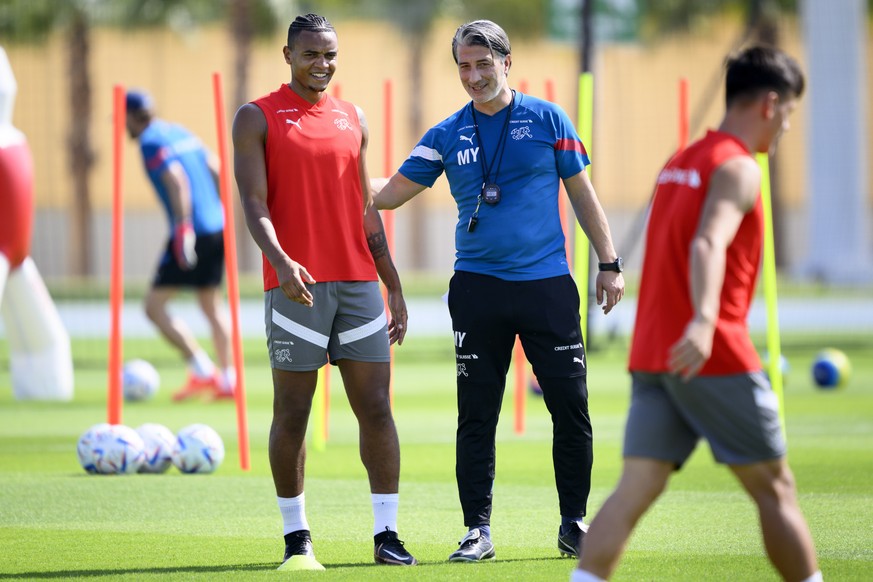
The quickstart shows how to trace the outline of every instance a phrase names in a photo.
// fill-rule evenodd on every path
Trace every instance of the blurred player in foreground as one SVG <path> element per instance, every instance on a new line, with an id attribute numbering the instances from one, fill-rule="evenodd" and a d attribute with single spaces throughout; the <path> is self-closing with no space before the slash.
<path id="1" fill-rule="evenodd" d="M 773 48 L 751 47 L 728 59 L 726 66 L 726 112 L 720 127 L 674 156 L 659 175 L 651 209 L 629 368 L 632 376 L 632 398 L 625 432 L 623 472 L 620 481 L 591 524 L 572 582 L 594 582 L 607 579 L 614 572 L 633 528 L 666 487 L 672 473 L 682 467 L 701 438 L 706 439 L 717 462 L 726 464 L 757 505 L 765 547 L 770 561 L 785 581 L 821 581 L 812 537 L 797 502 L 795 482 L 785 458 L 786 447 L 779 420 L 778 404 L 749 335 L 747 318 L 761 261 L 765 226 L 760 191 L 761 173 L 754 154 L 773 152 L 804 89 L 804 76 L 795 60 Z"/>

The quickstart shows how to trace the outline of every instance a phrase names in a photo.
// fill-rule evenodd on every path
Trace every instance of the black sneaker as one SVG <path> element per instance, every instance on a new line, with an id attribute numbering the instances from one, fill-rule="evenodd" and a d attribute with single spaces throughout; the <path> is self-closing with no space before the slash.
<path id="1" fill-rule="evenodd" d="M 587 525 L 579 526 L 579 524 L 574 522 L 566 530 L 563 526 L 559 526 L 558 539 L 557 546 L 563 557 L 574 557 L 578 559 L 588 527 Z"/>
<path id="2" fill-rule="evenodd" d="M 307 530 L 300 530 L 284 535 L 286 546 L 283 563 L 277 570 L 323 570 L 325 569 L 315 558 L 311 540 L 310 532 Z"/>
<path id="3" fill-rule="evenodd" d="M 451 562 L 474 562 L 494 559 L 495 555 L 494 547 L 489 537 L 483 535 L 479 528 L 473 528 L 465 535 L 459 543 L 459 549 L 451 554 L 448 559 Z"/>
<path id="4" fill-rule="evenodd" d="M 381 564 L 407 566 L 412 566 L 417 564 L 417 560 L 404 548 L 404 542 L 399 540 L 396 532 L 386 529 L 387 530 L 374 536 L 374 559 L 376 563 Z"/>

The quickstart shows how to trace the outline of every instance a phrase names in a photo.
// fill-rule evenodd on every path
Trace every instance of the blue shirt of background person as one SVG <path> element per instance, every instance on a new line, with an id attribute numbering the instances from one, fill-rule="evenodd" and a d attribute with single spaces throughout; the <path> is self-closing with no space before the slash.
<path id="1" fill-rule="evenodd" d="M 160 177 L 171 162 L 176 161 L 181 164 L 190 183 L 191 213 L 192 225 L 197 236 L 220 232 L 224 225 L 224 217 L 222 205 L 215 181 L 208 165 L 208 153 L 199 139 L 181 126 L 155 118 L 142 133 L 140 137 L 141 152 L 147 173 L 157 192 L 170 224 L 170 232 L 173 232 L 176 217 L 173 216 L 167 191 Z"/>
<path id="2" fill-rule="evenodd" d="M 557 211 L 560 180 L 576 175 L 590 163 L 583 145 L 567 115 L 557 105 L 520 93 L 515 93 L 502 158 L 499 152 L 485 150 L 486 167 L 492 165 L 489 182 L 498 183 L 503 199 L 496 205 L 481 204 L 479 211 L 480 220 L 474 234 L 467 231 L 468 220 L 474 211 L 484 180 L 480 145 L 475 126 L 486 144 L 499 144 L 507 112 L 502 111 L 493 116 L 477 112 L 474 119 L 471 106 L 465 107 L 429 130 L 399 169 L 401 174 L 414 182 L 430 187 L 445 170 L 459 211 L 455 234 L 456 252 L 455 269 L 493 276 L 506 280 L 533 280 L 569 274 L 564 235 Z"/>

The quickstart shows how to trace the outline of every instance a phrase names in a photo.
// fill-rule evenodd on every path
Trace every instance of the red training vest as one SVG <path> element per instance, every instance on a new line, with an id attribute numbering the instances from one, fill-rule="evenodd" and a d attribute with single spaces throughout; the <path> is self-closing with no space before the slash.
<path id="1" fill-rule="evenodd" d="M 730 158 L 751 155 L 742 142 L 730 134 L 710 130 L 706 136 L 675 156 L 660 173 L 650 213 L 636 319 L 629 362 L 629 370 L 660 373 L 668 371 L 669 349 L 681 336 L 693 315 L 690 285 L 690 243 L 697 229 L 712 173 Z M 744 217 L 734 238 L 727 249 L 725 274 L 711 356 L 699 373 L 703 376 L 738 374 L 762 369 L 759 359 L 749 335 L 747 321 L 760 265 L 763 241 L 763 207 L 759 196 L 754 208 Z"/>
<path id="2" fill-rule="evenodd" d="M 362 138 L 360 122 L 354 105 L 325 94 L 317 104 L 311 104 L 284 84 L 278 90 L 253 101 L 263 112 L 268 124 L 265 151 L 268 186 L 267 204 L 281 247 L 292 259 L 305 267 L 317 282 L 338 281 L 377 281 L 377 274 L 363 228 L 363 201 L 359 168 Z M 276 272 L 264 257 L 263 265 L 264 289 L 268 290 L 278 286 Z"/>

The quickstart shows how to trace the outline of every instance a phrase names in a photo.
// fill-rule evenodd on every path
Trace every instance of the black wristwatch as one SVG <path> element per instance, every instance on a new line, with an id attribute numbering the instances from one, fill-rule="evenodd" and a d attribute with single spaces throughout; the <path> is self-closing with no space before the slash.
<path id="1" fill-rule="evenodd" d="M 618 257 L 615 261 L 606 263 L 600 262 L 598 265 L 599 271 L 611 271 L 620 273 L 623 272 L 623 261 L 622 257 Z"/>

